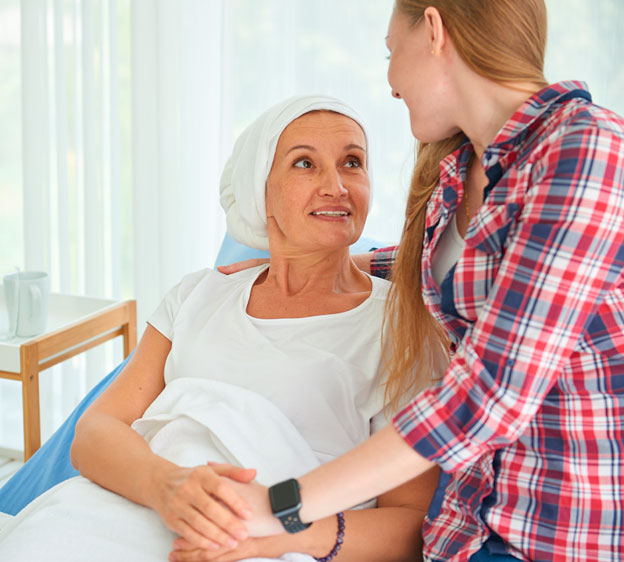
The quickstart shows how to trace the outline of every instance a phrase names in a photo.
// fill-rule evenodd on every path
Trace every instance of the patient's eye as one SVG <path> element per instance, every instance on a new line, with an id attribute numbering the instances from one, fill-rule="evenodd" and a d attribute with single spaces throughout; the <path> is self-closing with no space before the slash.
<path id="1" fill-rule="evenodd" d="M 311 168 L 312 164 L 310 160 L 306 158 L 301 158 L 297 160 L 296 160 L 293 165 L 294 167 L 305 168 Z"/>
<path id="2" fill-rule="evenodd" d="M 347 167 L 354 168 L 361 168 L 362 166 L 361 160 L 358 157 L 352 156 L 351 157 L 350 156 L 345 164 Z"/>

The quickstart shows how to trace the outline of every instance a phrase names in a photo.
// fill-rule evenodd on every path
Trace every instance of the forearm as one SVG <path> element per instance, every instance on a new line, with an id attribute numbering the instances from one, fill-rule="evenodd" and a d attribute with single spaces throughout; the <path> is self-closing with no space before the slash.
<path id="1" fill-rule="evenodd" d="M 391 271 L 398 253 L 398 246 L 392 246 L 394 247 L 383 248 L 379 249 L 372 253 L 368 254 L 369 258 L 368 269 L 372 275 L 386 279 L 391 279 Z"/>
<path id="2" fill-rule="evenodd" d="M 82 475 L 103 487 L 145 506 L 154 507 L 155 493 L 165 480 L 164 475 L 168 470 L 176 469 L 175 465 L 153 453 L 143 438 L 122 421 L 106 414 L 94 412 L 82 417 L 77 426 L 71 453 L 72 464 Z"/>
<path id="3" fill-rule="evenodd" d="M 335 559 L 338 562 L 396 562 L 408 560 L 413 562 L 422 560 L 422 549 L 421 526 L 426 513 L 405 507 L 387 507 L 375 509 L 355 510 L 345 512 L 345 530 L 344 541 L 338 555 Z M 337 521 L 335 515 L 314 523 L 310 529 L 300 535 L 310 534 L 301 537 L 301 546 L 296 550 L 320 558 L 326 556 L 334 547 L 337 535 Z"/>
<path id="4" fill-rule="evenodd" d="M 355 254 L 350 257 L 357 267 L 362 271 L 370 274 L 371 270 L 371 260 L 374 254 L 373 252 L 367 252 L 369 253 Z"/>
<path id="5" fill-rule="evenodd" d="M 306 474 L 298 479 L 301 486 L 302 508 L 300 514 L 303 521 L 313 521 L 352 507 L 396 487 L 421 474 L 435 465 L 411 449 L 394 428 L 391 424 L 374 435 L 365 442 L 342 456 Z"/>
<path id="6" fill-rule="evenodd" d="M 438 475 L 437 467 L 413 451 L 392 426 L 388 426 L 348 453 L 299 478 L 302 503 L 300 516 L 303 521 L 316 521 L 309 529 L 294 535 L 286 534 L 280 521 L 272 514 L 267 487 L 261 485 L 230 482 L 231 489 L 251 508 L 253 517 L 245 521 L 250 537 L 257 537 L 244 542 L 239 549 L 217 552 L 205 558 L 217 562 L 230 562 L 253 556 L 277 557 L 286 552 L 307 552 L 318 557 L 325 557 L 333 548 L 337 532 L 336 514 L 373 497 L 379 498 L 380 508 L 374 511 L 387 519 L 364 520 L 372 515 L 349 514 L 346 526 L 351 536 L 350 545 L 344 548 L 343 560 L 379 559 L 381 553 L 389 560 L 410 558 L 412 552 L 417 557 L 421 547 L 418 537 L 423 518 L 436 486 Z M 195 560 L 194 545 L 184 541 L 173 548 L 187 553 L 175 552 L 175 560 Z M 374 536 L 380 540 L 369 549 L 368 540 Z M 392 545 L 387 544 L 389 535 L 393 538 Z M 361 550 L 361 543 L 367 544 L 366 549 Z M 408 479 L 413 481 L 402 486 Z"/>
<path id="7" fill-rule="evenodd" d="M 422 546 L 421 529 L 425 514 L 424 510 L 402 507 L 383 507 L 375 509 L 357 510 L 345 512 L 345 532 L 342 545 L 335 559 L 338 562 L 399 562 L 403 561 L 418 562 L 422 559 Z M 202 555 L 185 543 L 172 552 L 171 560 L 186 562 L 201 560 L 210 560 L 214 562 L 230 562 L 257 557 L 276 559 L 289 552 L 300 552 L 319 558 L 327 556 L 335 546 L 338 532 L 336 515 L 315 522 L 309 529 L 299 533 L 257 538 L 250 538 L 234 550 L 224 549 L 218 552 L 206 552 Z"/>
<path id="8" fill-rule="evenodd" d="M 338 458 L 331 461 L 298 478 L 302 503 L 300 518 L 305 522 L 312 522 L 351 508 L 395 488 L 420 475 L 435 465 L 411 449 L 398 433 L 393 426 L 389 425 L 352 450 Z M 270 503 L 266 488 L 245 486 L 233 483 L 234 489 L 251 507 L 254 517 L 246 522 L 250 536 L 259 537 L 283 533 L 283 528 L 279 520 L 272 515 Z"/>

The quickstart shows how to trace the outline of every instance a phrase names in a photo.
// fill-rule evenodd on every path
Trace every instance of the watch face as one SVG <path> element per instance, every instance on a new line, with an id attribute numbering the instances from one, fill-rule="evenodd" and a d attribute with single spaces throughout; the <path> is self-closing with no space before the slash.
<path id="1" fill-rule="evenodd" d="M 283 512 L 287 512 L 294 509 L 298 510 L 300 507 L 300 502 L 299 487 L 297 482 L 294 478 L 275 485 L 269 488 L 269 494 L 273 513 L 277 515 Z"/>

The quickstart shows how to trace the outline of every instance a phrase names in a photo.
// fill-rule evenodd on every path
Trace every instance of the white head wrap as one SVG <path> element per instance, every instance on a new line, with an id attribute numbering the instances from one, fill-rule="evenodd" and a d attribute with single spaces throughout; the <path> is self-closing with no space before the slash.
<path id="1" fill-rule="evenodd" d="M 220 184 L 220 202 L 226 213 L 228 234 L 238 242 L 253 248 L 268 250 L 267 222 L 265 204 L 265 196 L 266 182 L 271 169 L 278 140 L 282 132 L 292 121 L 309 112 L 317 110 L 328 110 L 348 116 L 361 126 L 366 136 L 366 130 L 362 119 L 350 106 L 333 97 L 314 95 L 302 95 L 292 97 L 270 108 L 242 132 L 235 143 L 232 154 L 225 165 Z"/>

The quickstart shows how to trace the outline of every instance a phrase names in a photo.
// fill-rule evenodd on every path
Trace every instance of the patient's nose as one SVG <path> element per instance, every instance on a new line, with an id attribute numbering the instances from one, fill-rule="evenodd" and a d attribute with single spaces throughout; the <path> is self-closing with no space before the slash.
<path id="1" fill-rule="evenodd" d="M 348 192 L 347 188 L 344 185 L 341 177 L 337 170 L 333 170 L 325 172 L 321 177 L 320 194 L 323 196 L 344 197 Z"/>

